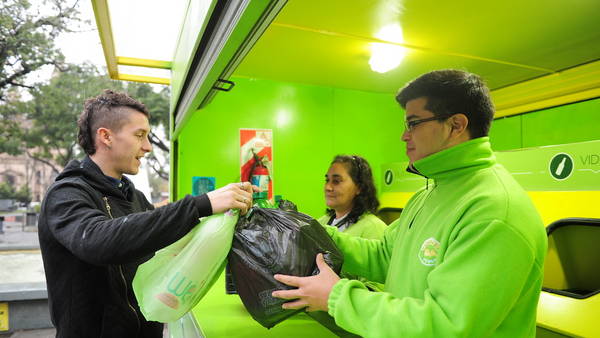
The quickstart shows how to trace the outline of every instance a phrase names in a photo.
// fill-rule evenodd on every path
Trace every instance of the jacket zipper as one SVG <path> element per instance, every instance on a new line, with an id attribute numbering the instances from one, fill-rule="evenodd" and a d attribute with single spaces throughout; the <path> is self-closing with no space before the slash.
<path id="1" fill-rule="evenodd" d="M 406 170 L 407 172 L 411 173 L 416 174 L 425 178 L 426 180 L 426 190 L 428 191 L 427 195 L 425 199 L 411 220 L 408 227 L 410 230 L 416 218 L 420 213 L 424 206 L 425 202 L 429 197 L 430 193 L 435 189 L 437 185 L 435 183 L 431 191 L 429 191 L 429 177 L 423 174 L 412 165 L 414 164 L 409 164 Z"/>
<path id="2" fill-rule="evenodd" d="M 106 209 L 111 219 L 114 218 L 111 212 L 111 208 L 108 202 L 108 198 L 105 196 L 104 195 L 103 200 L 104 200 Z"/>
<path id="3" fill-rule="evenodd" d="M 120 274 L 121 277 L 125 288 L 125 299 L 129 308 L 134 314 L 136 318 L 138 330 L 139 330 L 140 325 L 139 318 L 136 311 L 130 303 L 128 299 L 128 292 L 127 283 L 124 277 L 123 271 L 122 269 L 122 265 L 118 265 Z M 114 218 L 111 212 L 111 208 L 108 202 L 108 198 L 104 195 L 103 200 L 104 200 L 106 209 L 111 219 L 113 219 Z"/>
<path id="4" fill-rule="evenodd" d="M 427 196 L 426 196 L 424 201 L 421 204 L 419 208 L 411 220 L 408 228 L 411 229 L 413 224 L 415 220 L 422 210 L 424 208 L 425 202 L 436 187 L 435 183 L 430 191 L 428 191 Z M 426 190 L 430 190 L 428 188 L 428 184 L 429 178 L 426 178 L 427 185 Z"/>
<path id="5" fill-rule="evenodd" d="M 137 313 L 133 307 L 129 302 L 128 297 L 128 290 L 126 280 L 125 280 L 121 265 L 119 265 L 119 269 L 121 277 L 123 281 L 125 288 L 125 297 L 127 304 L 134 314 L 135 315 L 138 329 L 139 331 L 140 326 L 140 322 Z"/>

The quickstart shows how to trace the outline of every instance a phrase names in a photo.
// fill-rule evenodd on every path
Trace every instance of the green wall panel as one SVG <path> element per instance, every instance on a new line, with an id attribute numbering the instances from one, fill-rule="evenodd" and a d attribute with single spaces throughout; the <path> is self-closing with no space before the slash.
<path id="1" fill-rule="evenodd" d="M 273 130 L 274 189 L 276 194 L 280 194 L 298 204 L 300 210 L 316 217 L 321 215 L 325 208 L 323 193 L 324 176 L 333 156 L 339 153 L 355 153 L 365 156 L 371 164 L 378 178 L 381 163 L 405 160 L 403 141 L 400 141 L 403 113 L 391 95 L 345 90 L 326 87 L 242 78 L 233 78 L 236 85 L 232 92 L 218 94 L 210 104 L 194 114 L 179 137 L 178 199 L 190 193 L 192 176 L 215 176 L 219 187 L 227 183 L 239 181 L 239 128 L 264 128 Z"/>
<path id="2" fill-rule="evenodd" d="M 580 142 L 600 139 L 600 99 L 594 99 L 538 111 L 494 120 L 490 133 L 490 137 L 493 147 L 496 151 L 533 147 Z"/>
<path id="3" fill-rule="evenodd" d="M 595 99 L 568 105 L 561 106 L 538 112 L 523 115 L 523 147 L 530 147 L 555 144 L 560 144 L 587 141 L 600 139 L 600 99 Z"/>
<path id="4" fill-rule="evenodd" d="M 521 123 L 521 115 L 518 116 L 501 118 L 493 121 L 491 127 L 489 135 L 490 137 L 490 141 L 494 150 L 497 151 L 522 148 L 522 140 L 521 136 L 522 132 Z"/>
<path id="5" fill-rule="evenodd" d="M 381 180 L 380 169 L 381 164 L 390 162 L 407 160 L 405 143 L 401 139 L 404 126 L 404 112 L 396 101 L 393 95 L 349 90 L 336 90 L 334 100 L 334 111 L 335 127 L 331 129 L 333 133 L 334 149 L 337 153 L 350 154 L 357 154 L 366 158 L 372 167 L 376 185 L 379 192 Z"/>

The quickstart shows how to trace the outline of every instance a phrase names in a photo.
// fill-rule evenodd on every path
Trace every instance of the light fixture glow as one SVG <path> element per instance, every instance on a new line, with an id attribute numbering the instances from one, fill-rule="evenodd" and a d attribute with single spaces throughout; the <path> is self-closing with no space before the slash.
<path id="1" fill-rule="evenodd" d="M 371 43 L 371 57 L 369 61 L 369 64 L 372 70 L 381 73 L 387 72 L 395 68 L 399 65 L 406 54 L 406 49 L 400 46 L 384 43 Z M 392 24 L 384 27 L 377 33 L 374 35 L 379 39 L 393 42 L 402 43 L 403 41 L 403 36 L 401 27 L 397 24 Z"/>
<path id="2" fill-rule="evenodd" d="M 289 111 L 285 109 L 280 109 L 276 114 L 276 124 L 278 128 L 283 128 L 287 126 L 291 121 L 291 115 Z"/>

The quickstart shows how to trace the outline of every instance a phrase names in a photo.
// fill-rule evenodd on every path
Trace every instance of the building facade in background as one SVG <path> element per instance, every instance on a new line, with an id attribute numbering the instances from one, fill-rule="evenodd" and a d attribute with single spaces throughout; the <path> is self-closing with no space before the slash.
<path id="1" fill-rule="evenodd" d="M 0 155 L 0 183 L 7 183 L 16 190 L 25 185 L 29 187 L 31 194 L 31 202 L 41 202 L 42 199 L 47 189 L 54 180 L 57 175 L 50 166 L 34 159 L 25 154 L 16 156 L 12 156 L 4 153 Z"/>

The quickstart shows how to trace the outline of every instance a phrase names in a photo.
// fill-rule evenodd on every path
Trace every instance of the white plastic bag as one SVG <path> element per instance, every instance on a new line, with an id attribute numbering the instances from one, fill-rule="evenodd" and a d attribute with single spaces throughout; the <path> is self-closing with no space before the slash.
<path id="1" fill-rule="evenodd" d="M 204 218 L 185 236 L 178 241 L 156 252 L 155 256 L 143 264 L 139 266 L 133 281 L 133 289 L 141 310 L 147 320 L 166 323 L 177 320 L 194 307 L 216 281 L 225 266 L 227 255 L 230 249 L 238 214 L 237 210 Z"/>

